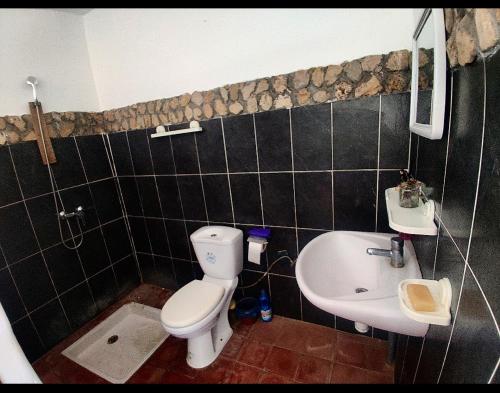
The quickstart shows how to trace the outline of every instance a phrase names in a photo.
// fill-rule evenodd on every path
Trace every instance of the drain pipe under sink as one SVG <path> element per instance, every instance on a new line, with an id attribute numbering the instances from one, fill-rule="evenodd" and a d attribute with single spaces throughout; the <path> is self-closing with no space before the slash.
<path id="1" fill-rule="evenodd" d="M 356 322 L 355 320 L 355 328 L 358 332 L 363 333 L 367 333 L 369 329 L 369 325 L 366 324 L 361 322 Z"/>
<path id="2" fill-rule="evenodd" d="M 42 383 L 38 376 L 32 367 L 21 348 L 13 332 L 9 321 L 0 302 L 0 348 L 2 349 L 0 355 L 0 380 L 2 384 L 15 383 Z"/>

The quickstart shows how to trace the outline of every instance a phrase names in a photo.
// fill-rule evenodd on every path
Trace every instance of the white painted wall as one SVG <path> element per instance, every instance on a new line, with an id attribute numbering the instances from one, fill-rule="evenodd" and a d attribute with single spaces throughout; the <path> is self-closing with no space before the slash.
<path id="1" fill-rule="evenodd" d="M 83 25 L 83 17 L 64 12 L 42 9 L 0 9 L 0 115 L 17 115 L 29 113 L 28 102 L 33 100 L 31 88 L 25 83 L 27 75 L 33 75 L 39 79 L 39 97 L 45 112 L 54 111 L 91 111 L 98 110 L 97 94 L 90 66 Z"/>
<path id="2" fill-rule="evenodd" d="M 185 9 L 94 9 L 84 16 L 87 42 L 101 110 L 129 105 L 137 102 L 173 96 L 196 90 L 205 90 L 231 83 L 235 83 L 321 65 L 336 64 L 371 54 L 386 53 L 392 50 L 411 49 L 411 36 L 414 28 L 413 9 Z"/>

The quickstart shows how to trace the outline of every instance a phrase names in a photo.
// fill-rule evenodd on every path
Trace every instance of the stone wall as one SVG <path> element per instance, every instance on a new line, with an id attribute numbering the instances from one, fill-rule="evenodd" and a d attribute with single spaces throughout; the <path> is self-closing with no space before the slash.
<path id="1" fill-rule="evenodd" d="M 159 125 L 176 124 L 193 120 L 206 120 L 216 117 L 221 117 L 315 104 L 374 95 L 404 92 L 409 90 L 411 77 L 411 52 L 404 50 L 381 55 L 372 55 L 340 64 L 301 70 L 291 73 L 228 85 L 207 91 L 197 91 L 175 97 L 134 104 L 129 106 L 96 113 L 80 112 L 53 112 L 44 114 L 51 137 L 62 137 L 122 131 L 152 127 Z M 11 144 L 35 139 L 31 115 L 0 117 L 0 144 Z M 427 88 L 432 75 L 432 51 L 427 51 L 420 54 L 420 66 L 422 70 L 421 88 Z"/>
<path id="2" fill-rule="evenodd" d="M 473 62 L 480 54 L 487 56 L 495 52 L 499 45 L 500 37 L 500 8 L 447 8 L 445 11 L 445 21 L 446 31 L 448 35 L 447 42 L 447 52 L 449 61 L 451 67 L 462 66 Z"/>

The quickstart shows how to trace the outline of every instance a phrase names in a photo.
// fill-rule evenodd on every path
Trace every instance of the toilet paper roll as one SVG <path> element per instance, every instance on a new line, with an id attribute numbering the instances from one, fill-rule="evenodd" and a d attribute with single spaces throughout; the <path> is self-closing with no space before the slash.
<path id="1" fill-rule="evenodd" d="M 248 253 L 248 261 L 251 262 L 255 263 L 260 265 L 260 256 L 263 251 L 264 245 L 265 244 L 254 242 L 249 242 Z"/>

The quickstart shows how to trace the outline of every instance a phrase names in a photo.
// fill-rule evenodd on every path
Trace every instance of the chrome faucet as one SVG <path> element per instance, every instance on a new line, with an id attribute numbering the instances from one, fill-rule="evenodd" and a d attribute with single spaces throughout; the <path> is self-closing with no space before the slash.
<path id="1" fill-rule="evenodd" d="M 404 240 L 399 237 L 391 237 L 391 248 L 390 250 L 374 248 L 367 248 L 366 252 L 370 255 L 373 255 L 389 257 L 391 258 L 391 263 L 390 261 L 392 267 L 399 268 L 404 267 L 404 261 L 403 257 L 404 253 Z"/>

